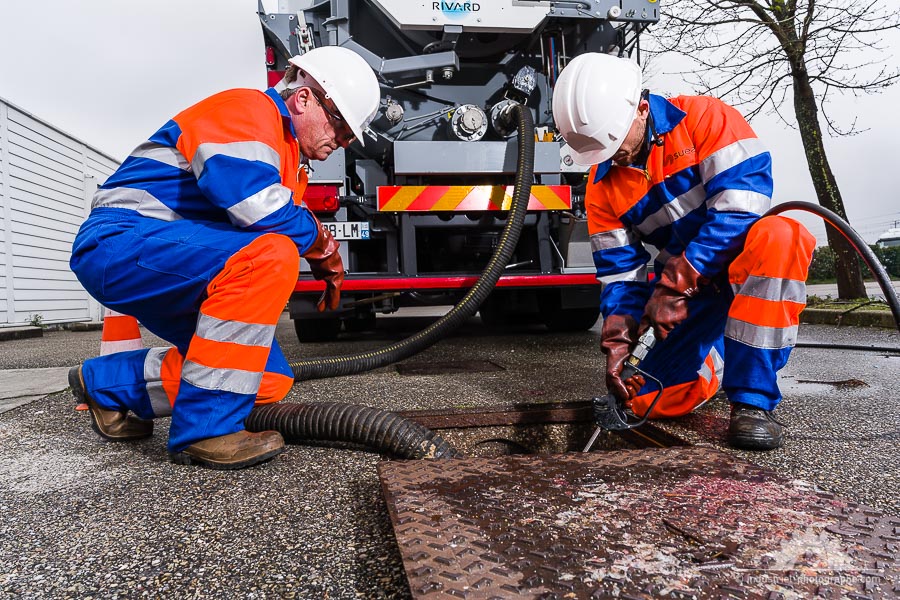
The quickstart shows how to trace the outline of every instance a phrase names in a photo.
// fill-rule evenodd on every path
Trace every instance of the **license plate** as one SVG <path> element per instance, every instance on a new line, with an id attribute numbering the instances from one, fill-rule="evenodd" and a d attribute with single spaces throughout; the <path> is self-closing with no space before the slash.
<path id="1" fill-rule="evenodd" d="M 332 234 L 335 239 L 340 240 L 366 240 L 370 239 L 370 227 L 368 222 L 328 222 L 323 224 Z"/>

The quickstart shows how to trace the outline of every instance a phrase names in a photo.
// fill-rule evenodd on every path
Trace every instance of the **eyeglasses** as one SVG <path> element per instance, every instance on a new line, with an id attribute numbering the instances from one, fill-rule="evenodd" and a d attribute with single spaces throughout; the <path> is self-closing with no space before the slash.
<path id="1" fill-rule="evenodd" d="M 323 109 L 327 116 L 331 119 L 340 124 L 346 124 L 346 120 L 336 110 L 332 110 L 328 105 L 325 98 L 322 96 L 320 91 L 314 88 L 309 88 L 312 94 Z"/>

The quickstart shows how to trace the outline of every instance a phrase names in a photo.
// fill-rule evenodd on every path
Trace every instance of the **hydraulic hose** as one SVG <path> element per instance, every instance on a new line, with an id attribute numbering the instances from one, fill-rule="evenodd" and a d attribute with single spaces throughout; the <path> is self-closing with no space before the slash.
<path id="1" fill-rule="evenodd" d="M 459 453 L 440 437 L 421 425 L 394 413 L 358 405 L 330 403 L 298 404 L 283 404 L 277 403 L 254 408 L 244 423 L 248 431 L 278 430 L 287 441 L 322 441 L 355 443 L 399 457 L 411 459 L 437 459 L 457 457 Z"/>
<path id="2" fill-rule="evenodd" d="M 895 323 L 900 331 L 900 300 L 894 290 L 888 274 L 870 248 L 861 237 L 848 223 L 835 213 L 814 203 L 799 201 L 792 201 L 774 206 L 763 216 L 776 215 L 789 210 L 803 210 L 815 214 L 837 230 L 851 245 L 861 257 L 878 282 L 890 307 Z"/>
<path id="3" fill-rule="evenodd" d="M 511 104 L 509 117 L 515 116 L 518 123 L 518 156 L 512 203 L 498 246 L 476 283 L 446 315 L 421 331 L 401 341 L 377 350 L 344 356 L 315 358 L 290 363 L 296 381 L 348 375 L 368 371 L 406 358 L 427 348 L 456 329 L 477 311 L 494 287 L 511 259 L 523 227 L 531 192 L 533 177 L 534 147 L 533 120 L 529 109 L 519 104 Z M 355 442 L 402 458 L 446 458 L 460 456 L 447 442 L 423 426 L 393 413 L 359 405 L 323 403 L 319 404 L 274 404 L 253 408 L 244 425 L 250 431 L 277 430 L 288 440 Z"/>
<path id="4" fill-rule="evenodd" d="M 533 176 L 534 148 L 533 120 L 529 109 L 519 104 L 511 104 L 511 111 L 516 115 L 518 123 L 518 153 L 514 192 L 507 222 L 501 234 L 499 244 L 479 279 L 459 303 L 440 319 L 416 334 L 380 349 L 346 356 L 313 358 L 290 363 L 296 381 L 340 376 L 364 372 L 402 360 L 427 348 L 456 329 L 474 314 L 493 289 L 511 258 L 523 226 L 529 201 Z"/>

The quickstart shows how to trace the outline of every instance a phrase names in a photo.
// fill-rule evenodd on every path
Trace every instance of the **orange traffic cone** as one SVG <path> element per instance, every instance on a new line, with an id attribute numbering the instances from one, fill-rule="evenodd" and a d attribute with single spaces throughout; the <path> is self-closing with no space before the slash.
<path id="1" fill-rule="evenodd" d="M 118 352 L 141 349 L 143 346 L 138 321 L 133 317 L 121 314 L 105 307 L 100 349 L 100 356 Z"/>
<path id="2" fill-rule="evenodd" d="M 100 348 L 100 356 L 117 352 L 141 349 L 143 345 L 138 322 L 134 317 L 122 314 L 104 307 L 104 317 Z M 88 406 L 83 403 L 76 405 L 76 410 L 87 410 Z"/>

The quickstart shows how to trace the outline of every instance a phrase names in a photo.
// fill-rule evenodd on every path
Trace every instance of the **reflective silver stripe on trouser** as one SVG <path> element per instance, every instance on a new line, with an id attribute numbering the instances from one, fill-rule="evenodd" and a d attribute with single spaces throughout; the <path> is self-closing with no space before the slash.
<path id="1" fill-rule="evenodd" d="M 146 389 L 149 397 L 152 410 L 156 417 L 163 417 L 170 416 L 172 412 L 171 404 L 163 386 L 161 371 L 163 359 L 171 348 L 151 348 L 146 357 L 144 363 L 144 379 L 146 383 Z"/>
<path id="2" fill-rule="evenodd" d="M 726 337 L 756 348 L 767 349 L 781 349 L 795 346 L 798 333 L 798 325 L 781 328 L 777 328 L 755 325 L 744 321 L 729 317 L 726 323 L 725 332 Z"/>
<path id="3" fill-rule="evenodd" d="M 257 346 L 270 348 L 275 334 L 275 325 L 249 324 L 237 321 L 223 320 L 201 313 L 195 332 L 197 336 L 207 340 L 251 346 Z"/>
<path id="4" fill-rule="evenodd" d="M 692 410 L 698 409 L 711 399 L 721 388 L 724 374 L 724 360 L 715 347 L 711 347 L 708 355 L 712 360 L 713 366 L 712 370 L 705 359 L 697 374 L 707 382 L 712 382 L 713 368 L 717 379 L 717 386 L 716 391 L 710 394 L 710 397 L 697 404 Z"/>
<path id="5" fill-rule="evenodd" d="M 257 395 L 263 374 L 264 373 L 233 369 L 210 368 L 191 361 L 185 361 L 182 370 L 182 380 L 200 389 L 231 392 L 236 394 Z"/>
<path id="6" fill-rule="evenodd" d="M 724 360 L 714 346 L 709 351 L 709 357 L 711 357 L 713 365 L 712 370 L 705 359 L 701 368 L 698 372 L 698 375 L 708 381 L 712 381 L 713 369 L 719 381 L 721 382 L 724 370 Z"/>
<path id="7" fill-rule="evenodd" d="M 237 369 L 211 368 L 192 361 L 185 361 L 182 371 L 182 379 L 194 386 L 202 389 L 226 391 L 241 394 L 257 394 L 263 373 Z M 275 325 L 250 324 L 237 321 L 223 320 L 201 313 L 194 333 L 200 338 L 225 343 L 270 348 L 275 332 Z"/>
<path id="8" fill-rule="evenodd" d="M 733 283 L 732 288 L 736 296 L 741 295 L 772 301 L 784 301 L 805 304 L 807 299 L 805 281 L 750 275 L 744 283 L 740 284 Z"/>

